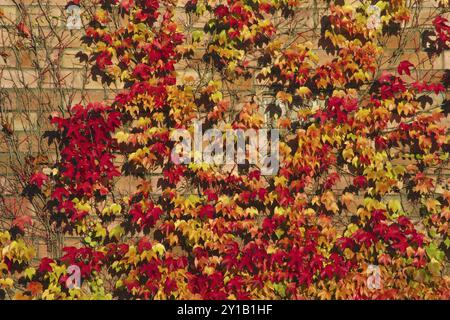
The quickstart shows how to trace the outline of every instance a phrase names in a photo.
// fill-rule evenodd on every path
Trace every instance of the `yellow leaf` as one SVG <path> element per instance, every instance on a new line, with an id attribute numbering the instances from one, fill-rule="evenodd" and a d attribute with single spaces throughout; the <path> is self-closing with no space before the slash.
<path id="1" fill-rule="evenodd" d="M 279 216 L 285 215 L 285 209 L 281 207 L 277 207 L 279 206 L 275 207 L 274 211 L 274 215 Z"/>
<path id="2" fill-rule="evenodd" d="M 152 250 L 158 254 L 158 255 L 162 256 L 165 252 L 166 251 L 164 246 L 160 243 L 158 243 L 152 246 Z"/>
<path id="3" fill-rule="evenodd" d="M 308 87 L 302 86 L 303 87 L 299 87 L 296 91 L 296 92 L 299 96 L 303 98 L 307 97 L 311 95 L 311 91 Z"/>
<path id="4" fill-rule="evenodd" d="M 393 212 L 395 213 L 399 212 L 402 208 L 402 206 L 399 200 L 395 199 L 391 200 L 389 200 L 388 204 L 388 208 Z"/>
<path id="5" fill-rule="evenodd" d="M 428 212 L 434 213 L 437 212 L 438 207 L 440 207 L 440 202 L 438 200 L 434 199 L 428 199 L 425 201 L 425 205 L 426 207 Z"/>
<path id="6" fill-rule="evenodd" d="M 350 204 L 354 201 L 354 195 L 348 192 L 345 192 L 341 197 L 342 202 L 344 203 L 347 208 L 348 208 Z"/>
<path id="7" fill-rule="evenodd" d="M 273 254 L 277 252 L 276 246 L 275 248 L 273 245 L 271 245 L 267 247 L 267 254 Z"/>
<path id="8" fill-rule="evenodd" d="M 343 150 L 342 154 L 344 159 L 347 161 L 351 160 L 354 156 L 354 153 L 352 148 L 347 148 Z"/>
<path id="9" fill-rule="evenodd" d="M 95 228 L 96 233 L 95 236 L 97 237 L 101 237 L 103 240 L 106 236 L 107 231 L 106 230 L 100 223 L 96 225 L 96 230 Z"/>
<path id="10" fill-rule="evenodd" d="M 31 279 L 36 272 L 36 269 L 31 267 L 30 267 L 28 268 L 27 268 L 24 272 L 27 278 L 31 280 Z"/>
<path id="11" fill-rule="evenodd" d="M 124 235 L 125 231 L 121 225 L 117 225 L 109 231 L 109 237 L 112 238 L 116 238 L 117 240 Z"/>
<path id="12" fill-rule="evenodd" d="M 204 273 L 207 275 L 211 275 L 213 274 L 215 270 L 214 267 L 208 266 L 204 268 Z"/>
<path id="13" fill-rule="evenodd" d="M 337 213 L 339 209 L 337 205 L 336 200 L 333 193 L 330 191 L 328 191 L 321 195 L 321 201 L 324 205 L 327 210 L 332 212 Z"/>
<path id="14" fill-rule="evenodd" d="M 5 289 L 8 288 L 12 287 L 14 282 L 13 283 L 13 279 L 9 278 L 4 278 L 6 279 L 0 279 L 0 287 Z"/>
<path id="15" fill-rule="evenodd" d="M 292 103 L 293 99 L 292 95 L 288 93 L 282 92 L 284 91 L 279 91 L 276 95 L 276 96 L 279 100 L 283 102 L 287 102 Z"/>

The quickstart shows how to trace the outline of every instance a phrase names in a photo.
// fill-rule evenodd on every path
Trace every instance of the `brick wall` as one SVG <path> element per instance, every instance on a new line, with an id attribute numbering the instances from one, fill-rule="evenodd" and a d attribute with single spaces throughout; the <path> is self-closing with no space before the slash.
<path id="1" fill-rule="evenodd" d="M 76 53 L 82 49 L 80 39 L 83 31 L 70 31 L 65 27 L 66 15 L 64 7 L 66 0 L 0 0 L 0 87 L 0 109 L 3 132 L 0 136 L 0 192 L 13 198 L 4 206 L 12 208 L 17 206 L 34 214 L 35 208 L 24 200 L 17 204 L 14 199 L 18 191 L 14 168 L 22 168 L 29 160 L 30 156 L 43 155 L 50 155 L 50 159 L 42 159 L 50 162 L 52 153 L 40 137 L 48 125 L 47 117 L 53 112 L 63 112 L 68 105 L 93 101 L 109 101 L 117 90 L 113 87 L 108 88 L 89 79 L 86 68 L 75 57 Z M 450 69 L 450 51 L 431 61 L 421 49 L 421 32 L 431 26 L 431 19 L 436 11 L 437 1 L 423 1 L 420 7 L 412 7 L 413 20 L 402 38 L 394 37 L 387 39 L 383 45 L 385 49 L 380 61 L 383 69 L 394 70 L 400 61 L 408 60 L 417 66 L 420 78 L 437 80 L 441 78 L 445 69 Z M 295 30 L 303 34 L 299 41 L 311 41 L 322 63 L 332 59 L 317 44 L 320 32 L 320 17 L 328 8 L 312 0 L 305 3 L 296 16 L 299 23 Z M 180 0 L 177 18 L 180 25 L 189 32 L 202 28 L 205 21 L 192 16 L 187 18 Z M 232 89 L 238 93 L 252 92 L 260 97 L 260 85 L 255 78 L 235 83 Z M 16 26 L 22 21 L 32 27 L 33 39 L 24 39 L 16 35 Z M 135 184 L 132 178 L 121 178 L 117 183 L 117 189 L 125 194 L 133 189 Z M 195 60 L 191 66 L 183 62 L 178 67 L 180 79 L 184 76 L 195 75 Z M 45 240 L 38 238 L 39 256 L 47 255 L 48 251 Z M 12 135 L 5 134 L 5 126 L 12 130 Z M 201 59 L 201 52 L 196 52 L 194 59 Z M 152 179 L 155 190 L 158 173 Z M 74 243 L 78 240 L 68 238 L 67 243 Z M 450 175 L 450 169 L 446 168 L 447 175 Z"/>

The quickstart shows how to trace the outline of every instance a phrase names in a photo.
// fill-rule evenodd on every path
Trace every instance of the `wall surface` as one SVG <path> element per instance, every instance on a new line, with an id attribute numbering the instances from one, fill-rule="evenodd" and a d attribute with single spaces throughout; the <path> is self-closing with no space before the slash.
<path id="1" fill-rule="evenodd" d="M 37 1 L 29 0 L 0 0 L 0 101 L 2 133 L 0 135 L 0 191 L 5 197 L 4 206 L 12 211 L 34 212 L 26 200 L 17 200 L 16 195 L 21 192 L 14 177 L 14 168 L 20 168 L 30 161 L 41 161 L 33 157 L 37 154 L 47 154 L 51 158 L 52 153 L 41 137 L 48 125 L 48 116 L 56 112 L 63 113 L 66 106 L 93 101 L 102 101 L 109 102 L 117 91 L 117 86 L 106 87 L 90 79 L 87 68 L 77 60 L 76 54 L 83 49 L 80 39 L 84 30 L 68 30 L 66 26 L 67 14 L 65 8 L 66 0 Z M 432 25 L 431 18 L 437 10 L 437 1 L 417 1 L 421 6 L 412 6 L 414 18 L 402 37 L 391 37 L 383 46 L 384 52 L 380 59 L 381 69 L 394 71 L 400 61 L 407 60 L 415 65 L 418 78 L 440 81 L 445 71 L 450 69 L 450 51 L 446 51 L 436 59 L 430 59 L 421 47 L 421 33 Z M 320 18 L 329 8 L 317 6 L 316 1 L 305 1 L 305 5 L 298 13 L 299 27 L 295 30 L 302 33 L 302 41 L 310 41 L 321 62 L 329 61 L 332 57 L 319 47 L 318 42 L 320 31 Z M 202 28 L 204 21 L 198 21 L 184 13 L 182 1 L 177 18 L 180 26 L 187 26 L 191 32 Z M 257 79 L 251 78 L 235 84 L 234 92 L 252 92 L 256 95 L 260 94 L 260 84 Z M 180 64 L 176 67 L 180 78 L 196 75 L 194 59 L 193 65 Z M 117 188 L 125 193 L 134 189 L 135 183 L 132 178 L 121 178 L 117 183 Z M 29 38 L 17 35 L 17 30 L 23 21 L 31 28 L 33 36 Z M 38 256 L 44 256 L 49 254 L 45 241 L 39 240 Z M 155 191 L 158 174 L 151 178 Z M 64 240 L 69 244 L 78 242 L 70 237 Z M 450 168 L 445 168 L 444 176 L 450 176 Z M 197 53 L 197 60 L 201 53 Z"/>

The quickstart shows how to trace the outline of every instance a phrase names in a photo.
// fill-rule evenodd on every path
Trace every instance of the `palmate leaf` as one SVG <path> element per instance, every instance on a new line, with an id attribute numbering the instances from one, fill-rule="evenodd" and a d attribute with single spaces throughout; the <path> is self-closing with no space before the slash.
<path id="1" fill-rule="evenodd" d="M 381 61 L 390 53 L 382 47 L 393 34 L 402 36 L 413 22 L 406 2 L 377 1 L 373 6 L 361 3 L 349 5 L 340 0 L 320 8 L 318 39 L 305 40 L 311 35 L 289 29 L 301 27 L 304 1 L 188 1 L 185 8 L 196 25 L 191 33 L 184 32 L 171 1 L 99 1 L 99 11 L 93 11 L 82 41 L 90 48 L 76 56 L 89 67 L 91 76 L 99 82 L 120 86 L 112 102 L 72 106 L 65 117 L 52 117 L 53 130 L 46 133 L 50 145 L 58 143 L 58 158 L 43 171 L 38 162 L 28 161 L 23 192 L 44 217 L 50 217 L 50 229 L 85 240 L 77 246 L 64 248 L 62 255 L 43 259 L 34 273 L 30 263 L 32 252 L 22 237 L 30 232 L 27 218 L 15 222 L 23 231 L 12 229 L 5 235 L 0 234 L 0 269 L 5 279 L 12 279 L 23 297 L 60 299 L 75 298 L 153 299 L 338 299 L 449 298 L 448 282 L 442 273 L 446 259 L 448 207 L 447 184 L 435 175 L 447 167 L 449 147 L 446 100 L 440 105 L 448 84 L 422 75 L 422 63 L 410 57 L 389 60 L 393 65 L 385 71 Z M 210 164 L 204 160 L 178 165 L 169 160 L 174 144 L 169 135 L 176 130 L 192 130 L 194 120 L 202 120 L 205 129 L 253 129 L 255 134 L 268 126 L 280 129 L 279 168 L 273 175 L 264 175 L 257 163 Z M 446 49 L 448 30 L 446 19 L 435 17 L 431 33 L 424 32 L 426 51 L 431 57 Z M 68 290 L 65 286 L 68 266 L 77 266 L 90 290 Z M 378 267 L 389 288 L 368 291 L 365 271 Z M 374 9 L 381 17 L 369 21 Z M 126 24 L 116 21 L 117 9 Z M 264 112 L 275 120 L 267 123 Z M 3 286 L 10 287 L 10 280 L 4 280 Z"/>

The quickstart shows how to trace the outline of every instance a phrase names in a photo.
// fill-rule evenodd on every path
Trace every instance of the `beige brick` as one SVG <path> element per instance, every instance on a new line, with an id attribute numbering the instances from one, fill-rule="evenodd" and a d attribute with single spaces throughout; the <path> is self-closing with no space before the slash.
<path id="1" fill-rule="evenodd" d="M 33 67 L 33 60 L 35 60 L 34 54 L 27 50 L 22 50 L 18 51 L 18 62 L 17 60 L 18 66 L 28 68 Z"/>
<path id="2" fill-rule="evenodd" d="M 27 88 L 29 89 L 38 87 L 38 80 L 39 78 L 38 73 L 34 70 L 2 70 L 0 81 L 0 88 Z"/>
<path id="3" fill-rule="evenodd" d="M 0 48 L 0 67 L 15 67 L 16 65 L 16 61 L 14 53 L 10 48 Z"/>
<path id="4" fill-rule="evenodd" d="M 61 66 L 68 69 L 73 68 L 83 68 L 85 65 L 85 63 L 80 63 L 78 57 L 77 59 L 76 54 L 81 51 L 77 49 L 66 49 L 62 57 L 61 62 Z"/>
<path id="5" fill-rule="evenodd" d="M 39 117 L 41 120 L 45 120 L 40 117 L 34 112 L 30 112 L 32 113 L 18 113 L 13 116 L 13 127 L 15 131 L 26 131 L 35 129 Z"/>
<path id="6" fill-rule="evenodd" d="M 12 6 L 1 6 L 0 4 L 0 26 L 7 26 L 15 24 L 15 23 L 17 16 L 16 12 L 16 8 Z"/>
<path id="7" fill-rule="evenodd" d="M 450 69 L 450 50 L 446 50 L 445 52 L 444 50 L 443 57 L 443 67 L 446 69 Z"/>
<path id="8" fill-rule="evenodd" d="M 418 19 L 419 24 L 422 24 L 431 25 L 434 17 L 435 17 L 436 13 L 436 9 L 434 8 L 423 8 L 420 10 L 419 17 L 419 21 Z"/>
<path id="9" fill-rule="evenodd" d="M 437 0 L 424 0 L 420 2 L 421 6 L 431 8 L 437 8 L 439 5 L 439 1 Z M 414 3 L 415 8 L 417 5 L 417 3 Z"/>
<path id="10" fill-rule="evenodd" d="M 43 26 L 48 26 L 50 20 L 52 27 L 62 26 L 66 21 L 65 14 L 65 10 L 61 7 L 54 6 L 52 2 L 52 6 L 43 4 L 42 7 L 37 6 L 35 7 L 31 7 L 28 11 L 32 27 Z"/>
<path id="11" fill-rule="evenodd" d="M 441 82 L 444 72 L 443 70 L 438 71 L 430 70 L 424 70 L 419 72 L 421 81 L 429 82 L 433 83 L 437 83 Z"/>
<path id="12" fill-rule="evenodd" d="M 0 46 L 3 47 L 10 47 L 14 42 L 15 44 L 14 36 L 7 30 L 3 28 L 0 28 Z"/>
<path id="13" fill-rule="evenodd" d="M 19 152 L 28 153 L 35 153 L 39 150 L 40 140 L 40 136 L 32 135 L 25 133 L 18 133 L 19 149 L 18 147 Z"/>

